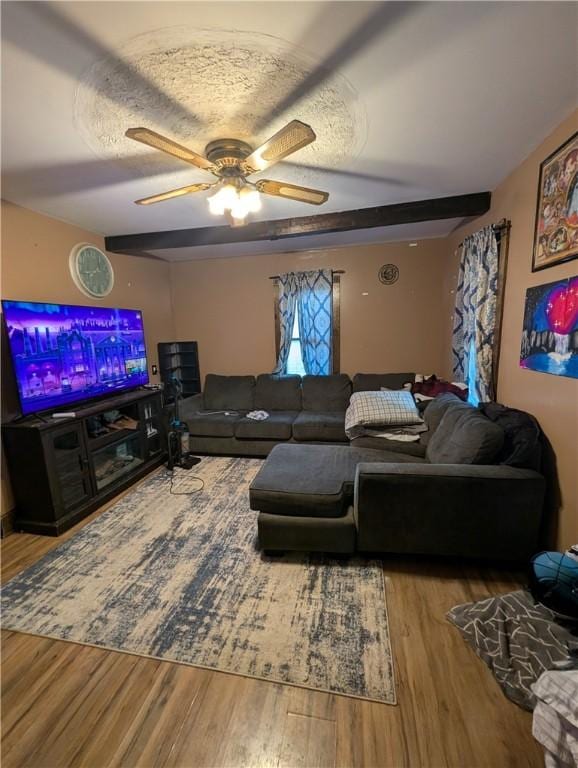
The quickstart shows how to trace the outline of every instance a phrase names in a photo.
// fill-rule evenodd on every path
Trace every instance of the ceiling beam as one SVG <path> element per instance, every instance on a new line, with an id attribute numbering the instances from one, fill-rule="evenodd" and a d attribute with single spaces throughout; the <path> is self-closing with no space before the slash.
<path id="1" fill-rule="evenodd" d="M 491 192 L 477 193 L 381 206 L 301 217 L 250 223 L 244 226 L 214 226 L 105 237 L 105 248 L 111 252 L 144 255 L 150 251 L 232 243 L 261 241 L 397 225 L 437 220 L 479 216 L 490 210 Z"/>

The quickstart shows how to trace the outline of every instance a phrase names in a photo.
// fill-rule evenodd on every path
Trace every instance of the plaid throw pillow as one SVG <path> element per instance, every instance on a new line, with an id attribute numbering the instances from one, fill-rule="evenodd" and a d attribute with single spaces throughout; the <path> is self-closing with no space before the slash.
<path id="1" fill-rule="evenodd" d="M 345 426 L 346 431 L 356 426 L 403 426 L 419 424 L 423 422 L 411 393 L 403 391 L 375 391 L 354 393 L 351 398 L 349 407 L 346 412 Z"/>

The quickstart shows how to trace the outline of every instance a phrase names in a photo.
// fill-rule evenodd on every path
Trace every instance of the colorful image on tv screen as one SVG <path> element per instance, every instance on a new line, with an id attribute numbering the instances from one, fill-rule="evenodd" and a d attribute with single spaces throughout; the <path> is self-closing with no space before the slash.
<path id="1" fill-rule="evenodd" d="M 137 387 L 148 383 L 148 375 L 142 313 L 138 310 L 9 301 L 2 301 L 4 318 L 23 414 L 56 409 L 64 405 Z"/>

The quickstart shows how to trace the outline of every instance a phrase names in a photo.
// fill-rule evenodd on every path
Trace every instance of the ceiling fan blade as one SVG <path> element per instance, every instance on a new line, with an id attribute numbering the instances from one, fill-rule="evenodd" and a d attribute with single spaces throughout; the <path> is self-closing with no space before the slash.
<path id="1" fill-rule="evenodd" d="M 140 199 L 135 201 L 136 204 L 141 205 L 147 205 L 159 202 L 181 196 L 209 189 L 215 185 L 204 183 L 199 183 L 175 189 L 166 192 Z"/>
<path id="2" fill-rule="evenodd" d="M 310 126 L 298 120 L 293 120 L 250 154 L 243 162 L 247 174 L 258 172 L 263 170 L 305 146 L 315 141 L 316 135 Z"/>
<path id="3" fill-rule="evenodd" d="M 262 193 L 285 198 L 316 205 L 320 205 L 326 202 L 329 197 L 329 193 L 322 191 L 291 184 L 269 180 L 259 180 L 254 184 L 258 191 Z"/>
<path id="4" fill-rule="evenodd" d="M 127 129 L 125 135 L 129 138 L 169 154 L 193 165 L 203 170 L 211 172 L 215 171 L 215 166 L 204 157 L 185 147 L 149 129 L 141 127 Z"/>
<path id="5" fill-rule="evenodd" d="M 346 64 L 372 45 L 385 33 L 395 34 L 395 27 L 422 7 L 420 3 L 395 3 L 377 3 L 367 4 L 371 9 L 367 17 L 354 27 L 346 21 L 347 10 L 336 24 L 336 28 L 347 30 L 346 35 L 331 52 L 310 71 L 303 81 L 297 83 L 287 92 L 280 94 L 280 99 L 267 114 L 257 119 L 253 126 L 253 131 L 261 131 L 270 123 L 271 119 L 287 113 L 303 100 L 308 98 L 338 71 L 342 71 Z M 315 45 L 319 36 L 323 36 L 330 16 L 342 14 L 340 2 L 331 4 L 336 8 L 328 12 L 326 3 L 307 32 L 307 44 L 302 43 L 304 48 Z M 262 94 L 258 91 L 251 90 L 248 107 L 261 103 Z M 265 78 L 262 86 L 265 94 L 270 97 L 271 83 Z M 335 16 L 332 21 L 337 21 Z"/>
<path id="6" fill-rule="evenodd" d="M 397 176 L 382 175 L 366 173 L 362 171 L 353 170 L 349 170 L 342 168 L 333 168 L 329 167 L 288 161 L 284 161 L 283 166 L 288 168 L 292 168 L 298 171 L 310 171 L 316 173 L 326 174 L 359 180 L 403 187 L 410 186 L 409 182 L 402 178 L 403 168 L 397 171 Z"/>

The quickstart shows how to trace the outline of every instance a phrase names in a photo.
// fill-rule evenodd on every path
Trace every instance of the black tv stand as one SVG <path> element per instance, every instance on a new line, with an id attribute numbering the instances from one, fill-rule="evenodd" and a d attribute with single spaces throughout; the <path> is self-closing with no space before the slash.
<path id="1" fill-rule="evenodd" d="M 74 417 L 58 419 L 45 414 L 32 416 L 3 425 L 2 430 L 9 470 L 16 502 L 15 529 L 32 533 L 58 535 L 92 512 L 166 460 L 166 441 L 161 394 L 159 390 L 142 389 L 115 396 L 90 404 L 69 408 L 75 413 Z M 115 423 L 107 423 L 104 413 L 118 411 L 123 420 Z"/>

